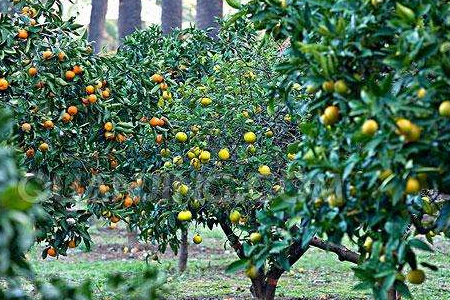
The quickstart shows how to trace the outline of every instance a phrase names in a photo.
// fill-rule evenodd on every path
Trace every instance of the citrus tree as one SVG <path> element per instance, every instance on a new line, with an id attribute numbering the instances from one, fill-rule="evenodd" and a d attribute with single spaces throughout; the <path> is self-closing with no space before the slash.
<path id="1" fill-rule="evenodd" d="M 421 284 L 426 278 L 424 268 L 435 269 L 431 262 L 417 260 L 417 250 L 431 251 L 430 246 L 415 235 L 424 234 L 430 243 L 436 234 L 449 235 L 450 204 L 443 194 L 447 194 L 450 180 L 448 158 L 449 146 L 448 57 L 447 16 L 450 6 L 446 1 L 328 1 L 252 1 L 243 8 L 237 1 L 231 4 L 242 9 L 239 14 L 250 15 L 256 28 L 263 29 L 278 39 L 290 39 L 289 60 L 280 66 L 281 73 L 280 88 L 284 92 L 299 84 L 306 96 L 301 106 L 293 107 L 292 114 L 303 117 L 299 129 L 303 135 L 290 148 L 297 155 L 289 170 L 292 185 L 285 195 L 274 200 L 274 204 L 258 216 L 264 235 L 275 237 L 276 243 L 269 243 L 254 252 L 256 258 L 283 244 L 286 248 L 297 240 L 299 249 L 316 246 L 337 252 L 340 258 L 356 262 L 355 275 L 362 281 L 357 287 L 361 289 L 372 289 L 375 299 L 396 298 L 395 291 L 404 296 L 411 296 L 406 283 Z M 333 247 L 340 244 L 344 236 L 348 236 L 358 253 L 338 252 Z M 323 247 L 317 239 L 323 236 L 334 244 Z M 438 197 L 423 197 L 426 189 L 437 191 Z M 293 99 L 284 93 L 283 99 L 290 103 Z"/>
<path id="2" fill-rule="evenodd" d="M 13 142 L 21 148 L 24 154 L 23 164 L 29 172 L 35 173 L 46 182 L 52 194 L 43 204 L 49 217 L 37 223 L 41 230 L 37 241 L 46 241 L 48 246 L 43 253 L 43 257 L 64 254 L 68 248 L 73 248 L 83 241 L 89 247 L 90 242 L 87 221 L 92 213 L 105 215 L 114 223 L 132 212 L 132 206 L 138 205 L 142 182 L 138 176 L 144 172 L 126 159 L 130 152 L 145 148 L 148 155 L 156 143 L 143 144 L 140 137 L 147 135 L 146 122 L 142 122 L 142 118 L 156 108 L 158 95 L 154 96 L 155 102 L 149 94 L 145 100 L 135 91 L 146 91 L 146 87 L 152 83 L 149 72 L 136 73 L 132 66 L 124 65 L 123 59 L 113 56 L 101 57 L 93 54 L 80 26 L 73 19 L 63 20 L 61 3 L 57 1 L 15 1 L 17 14 L 2 15 L 0 22 L 1 33 L 0 100 L 13 111 L 16 122 L 15 131 L 17 138 Z"/>

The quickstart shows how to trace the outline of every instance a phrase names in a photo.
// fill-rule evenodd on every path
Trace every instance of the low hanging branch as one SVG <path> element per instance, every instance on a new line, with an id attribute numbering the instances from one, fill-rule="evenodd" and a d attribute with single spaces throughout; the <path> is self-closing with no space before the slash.
<path id="1" fill-rule="evenodd" d="M 310 241 L 309 245 L 323 250 L 335 253 L 340 261 L 346 261 L 351 262 L 357 264 L 360 258 L 359 254 L 349 249 L 344 246 L 328 242 L 316 237 L 315 237 Z"/>

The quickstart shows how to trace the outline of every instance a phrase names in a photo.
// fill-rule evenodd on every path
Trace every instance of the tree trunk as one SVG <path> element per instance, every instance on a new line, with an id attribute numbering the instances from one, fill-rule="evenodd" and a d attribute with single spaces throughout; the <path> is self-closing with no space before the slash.
<path id="1" fill-rule="evenodd" d="M 188 253 L 188 234 L 187 230 L 182 230 L 181 235 L 181 240 L 179 256 L 179 262 L 178 264 L 179 272 L 182 273 L 186 270 L 187 265 Z"/>
<path id="2" fill-rule="evenodd" d="M 388 295 L 387 299 L 390 300 L 400 300 L 401 298 L 401 297 L 396 291 L 394 287 L 393 287 L 388 291 Z"/>
<path id="3" fill-rule="evenodd" d="M 162 0 L 162 8 L 161 21 L 163 34 L 168 34 L 176 28 L 182 28 L 182 0 Z"/>
<path id="4" fill-rule="evenodd" d="M 91 5 L 91 12 L 90 19 L 89 28 L 88 32 L 89 34 L 88 38 L 90 42 L 94 42 L 95 44 L 93 46 L 96 53 L 100 51 L 104 32 L 107 9 L 108 0 L 92 0 Z"/>
<path id="5" fill-rule="evenodd" d="M 198 28 L 205 30 L 209 28 L 214 28 L 209 34 L 210 36 L 215 37 L 217 36 L 219 29 L 219 25 L 215 19 L 216 18 L 223 18 L 223 0 L 197 0 L 197 8 L 196 23 Z"/>
<path id="6" fill-rule="evenodd" d="M 137 29 L 140 29 L 142 25 L 141 16 L 142 5 L 141 0 L 119 0 L 119 15 L 118 24 L 119 38 L 121 42 L 124 37 L 132 33 Z"/>

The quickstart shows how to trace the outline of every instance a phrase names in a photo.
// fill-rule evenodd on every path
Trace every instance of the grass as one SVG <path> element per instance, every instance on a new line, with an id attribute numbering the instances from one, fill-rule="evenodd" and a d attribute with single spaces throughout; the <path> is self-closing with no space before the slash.
<path id="1" fill-rule="evenodd" d="M 180 276 L 177 271 L 177 259 L 172 255 L 167 255 L 161 258 L 159 268 L 167 272 L 167 298 L 172 299 L 178 299 L 196 297 L 215 297 L 220 298 L 231 297 L 250 298 L 249 281 L 242 273 L 228 275 L 224 273 L 226 266 L 235 260 L 235 255 L 231 249 L 220 252 L 210 250 L 223 249 L 225 238 L 219 229 L 212 230 L 200 229 L 200 233 L 205 241 L 199 246 L 190 244 L 191 255 L 188 262 L 188 270 Z M 357 291 L 352 289 L 356 281 L 351 270 L 351 263 L 341 263 L 334 254 L 312 249 L 280 280 L 277 296 L 292 297 L 304 297 L 316 299 L 370 299 L 370 291 Z M 123 234 L 114 234 L 102 231 L 93 231 L 95 243 L 92 253 L 86 254 L 79 250 L 71 253 L 67 259 L 42 261 L 39 257 L 37 249 L 31 253 L 32 263 L 39 277 L 44 280 L 56 275 L 62 276 L 70 282 L 79 283 L 86 279 L 92 279 L 95 283 L 95 289 L 99 299 L 126 299 L 119 296 L 110 294 L 106 285 L 106 274 L 113 272 L 122 272 L 128 279 L 141 274 L 146 265 L 144 259 L 129 259 L 121 257 L 104 261 L 96 260 L 96 247 L 101 244 L 126 245 L 126 239 Z M 420 253 L 421 260 L 434 263 L 439 267 L 439 271 L 427 273 L 428 278 L 426 284 L 411 289 L 416 299 L 425 300 L 450 300 L 450 261 L 447 253 Z M 89 262 L 85 261 L 88 255 Z"/>

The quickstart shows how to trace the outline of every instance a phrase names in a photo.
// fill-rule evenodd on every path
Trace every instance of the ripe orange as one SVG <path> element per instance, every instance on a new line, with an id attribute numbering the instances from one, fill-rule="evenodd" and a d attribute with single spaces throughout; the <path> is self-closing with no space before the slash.
<path id="1" fill-rule="evenodd" d="M 48 144 L 44 142 L 45 143 L 41 143 L 39 147 L 39 149 L 41 152 L 45 152 L 49 150 L 49 146 Z"/>
<path id="2" fill-rule="evenodd" d="M 160 120 L 160 119 L 156 117 L 152 117 L 149 123 L 151 123 L 149 124 L 153 127 L 159 126 Z"/>
<path id="3" fill-rule="evenodd" d="M 31 129 L 31 125 L 28 123 L 23 123 L 21 127 L 21 130 L 25 132 L 29 132 Z"/>
<path id="4" fill-rule="evenodd" d="M 103 98 L 109 98 L 110 96 L 110 92 L 107 90 L 103 90 L 105 91 L 101 91 L 103 92 L 101 93 Z"/>
<path id="5" fill-rule="evenodd" d="M 52 51 L 48 50 L 47 50 L 43 52 L 42 57 L 44 60 L 50 59 L 53 55 Z"/>
<path id="6" fill-rule="evenodd" d="M 50 120 L 45 120 L 43 124 L 44 128 L 49 129 L 53 129 L 54 127 L 54 123 Z"/>
<path id="7" fill-rule="evenodd" d="M 27 39 L 29 35 L 27 30 L 23 29 L 20 29 L 18 32 L 18 38 L 26 40 Z"/>
<path id="8" fill-rule="evenodd" d="M 159 84 L 163 82 L 164 81 L 164 77 L 162 75 L 158 74 L 155 74 L 151 76 L 151 80 L 154 82 Z"/>
<path id="9" fill-rule="evenodd" d="M 161 118 L 159 120 L 158 126 L 162 127 L 163 126 L 165 125 L 165 121 Z"/>
<path id="10" fill-rule="evenodd" d="M 8 89 L 9 85 L 9 83 L 6 79 L 2 78 L 0 78 L 0 91 L 6 91 L 4 90 Z"/>
<path id="11" fill-rule="evenodd" d="M 52 247 L 51 247 L 47 249 L 47 255 L 52 257 L 56 257 L 56 253 L 57 254 L 55 249 Z"/>
<path id="12" fill-rule="evenodd" d="M 75 248 L 76 247 L 76 243 L 75 240 L 71 240 L 69 241 L 68 242 L 68 248 Z"/>
<path id="13" fill-rule="evenodd" d="M 90 85 L 85 88 L 87 94 L 89 94 L 89 95 L 94 93 L 95 91 L 95 90 L 94 86 Z"/>
<path id="14" fill-rule="evenodd" d="M 97 96 L 94 94 L 92 94 L 88 96 L 88 99 L 89 103 L 93 104 L 97 102 Z"/>
<path id="15" fill-rule="evenodd" d="M 371 119 L 369 119 L 364 122 L 361 129 L 363 134 L 367 136 L 372 136 L 377 132 L 379 128 L 378 124 L 375 120 Z"/>
<path id="16" fill-rule="evenodd" d="M 396 121 L 396 124 L 400 133 L 400 134 L 404 134 L 406 135 L 410 133 L 412 129 L 412 122 L 406 119 L 402 118 L 401 118 Z"/>
<path id="17" fill-rule="evenodd" d="M 58 58 L 60 62 L 64 61 L 66 57 L 66 56 L 64 52 L 59 52 L 58 54 Z"/>
<path id="18" fill-rule="evenodd" d="M 61 116 L 61 120 L 65 123 L 67 123 L 67 122 L 71 121 L 71 115 L 67 113 L 63 113 Z"/>
<path id="19" fill-rule="evenodd" d="M 324 125 L 332 125 L 338 121 L 339 117 L 339 108 L 336 106 L 329 106 L 325 109 L 324 113 L 321 118 Z"/>
<path id="20" fill-rule="evenodd" d="M 133 200 L 130 196 L 126 196 L 123 203 L 124 207 L 127 208 L 131 207 L 133 204 Z"/>
<path id="21" fill-rule="evenodd" d="M 72 116 L 76 115 L 78 112 L 78 110 L 76 106 L 70 106 L 67 110 L 68 114 Z"/>
<path id="22" fill-rule="evenodd" d="M 29 76 L 34 77 L 37 73 L 38 72 L 37 68 L 33 67 L 30 67 L 28 71 Z"/>
<path id="23" fill-rule="evenodd" d="M 126 141 L 126 137 L 124 135 L 120 134 L 119 133 L 116 137 L 116 141 L 120 143 L 122 143 Z"/>
<path id="24" fill-rule="evenodd" d="M 160 89 L 164 91 L 168 89 L 168 87 L 167 83 L 163 82 L 160 84 Z"/>
<path id="25" fill-rule="evenodd" d="M 405 189 L 405 193 L 408 194 L 415 194 L 419 192 L 421 187 L 420 186 L 420 181 L 413 177 L 409 177 L 411 178 L 408 178 Z"/>
<path id="26" fill-rule="evenodd" d="M 158 134 L 155 139 L 155 140 L 157 144 L 161 144 L 163 140 L 163 138 L 162 134 Z"/>
<path id="27" fill-rule="evenodd" d="M 111 160 L 110 163 L 110 167 L 113 169 L 117 167 L 118 166 L 118 162 L 115 160 Z"/>
<path id="28" fill-rule="evenodd" d="M 105 193 L 109 192 L 110 188 L 109 186 L 102 184 L 99 187 L 99 192 L 102 194 L 107 194 Z"/>
<path id="29" fill-rule="evenodd" d="M 112 122 L 108 122 L 104 124 L 104 129 L 107 131 L 111 131 L 113 130 L 113 126 Z"/>
<path id="30" fill-rule="evenodd" d="M 112 215 L 114 216 L 111 216 L 110 220 L 112 223 L 116 223 L 120 221 L 120 217 L 118 216 Z"/>
<path id="31" fill-rule="evenodd" d="M 81 74 L 83 71 L 82 67 L 78 65 L 75 65 L 73 68 L 73 72 L 77 75 Z"/>
<path id="32" fill-rule="evenodd" d="M 70 71 L 66 71 L 65 73 L 65 77 L 67 81 L 68 80 L 70 81 L 74 79 L 76 75 L 75 72 L 68 70 Z"/>
<path id="33" fill-rule="evenodd" d="M 35 150 L 33 148 L 29 148 L 26 152 L 26 156 L 30 158 L 33 157 L 34 157 L 35 153 Z"/>

